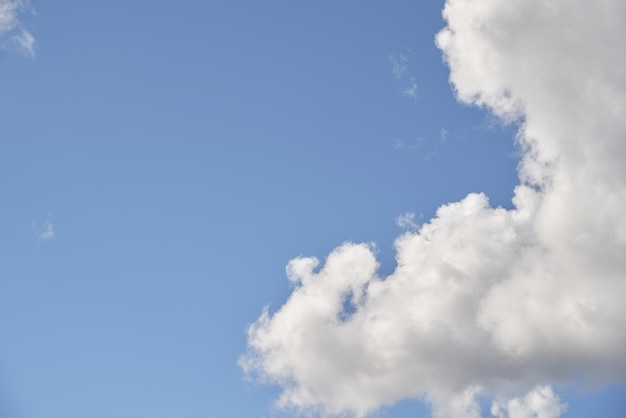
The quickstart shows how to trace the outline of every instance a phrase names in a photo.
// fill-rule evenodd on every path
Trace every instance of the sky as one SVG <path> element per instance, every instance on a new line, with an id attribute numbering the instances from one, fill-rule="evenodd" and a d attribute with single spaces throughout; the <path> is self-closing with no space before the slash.
<path id="1" fill-rule="evenodd" d="M 0 418 L 184 417 L 191 418 L 330 416 L 409 418 L 542 418 L 623 417 L 626 410 L 626 304 L 626 143 L 626 51 L 626 4 L 619 0 L 568 0 L 328 1 L 302 2 L 114 0 L 103 2 L 0 0 Z"/>

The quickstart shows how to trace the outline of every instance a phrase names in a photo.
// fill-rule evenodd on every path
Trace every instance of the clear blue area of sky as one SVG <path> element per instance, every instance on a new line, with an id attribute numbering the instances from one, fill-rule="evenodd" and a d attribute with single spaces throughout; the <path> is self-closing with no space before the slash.
<path id="1" fill-rule="evenodd" d="M 457 104 L 447 81 L 448 72 L 434 43 L 434 34 L 445 25 L 441 17 L 442 1 L 199 1 L 32 1 L 38 15 L 26 20 L 37 41 L 35 58 L 0 52 L 0 255 L 0 418 L 110 418 L 163 417 L 207 418 L 284 416 L 271 407 L 278 390 L 246 381 L 236 361 L 245 350 L 245 330 L 267 304 L 275 310 L 290 292 L 283 268 L 289 259 L 301 255 L 324 256 L 343 241 L 376 241 L 384 274 L 394 269 L 393 239 L 401 232 L 393 220 L 406 212 L 414 212 L 419 223 L 431 218 L 440 204 L 458 200 L 470 192 L 486 192 L 494 205 L 511 206 L 518 152 L 514 145 L 514 129 L 503 127 L 482 111 Z M 623 389 L 613 388 L 591 395 L 563 394 L 571 405 L 567 418 L 595 416 L 618 418 L 626 408 Z M 420 403 L 406 401 L 382 413 L 398 418 L 428 416 Z M 38 237 L 52 223 L 55 237 L 43 241 Z M 393 60 L 407 66 L 402 74 L 393 74 Z M 402 92 L 416 83 L 414 98 Z"/>

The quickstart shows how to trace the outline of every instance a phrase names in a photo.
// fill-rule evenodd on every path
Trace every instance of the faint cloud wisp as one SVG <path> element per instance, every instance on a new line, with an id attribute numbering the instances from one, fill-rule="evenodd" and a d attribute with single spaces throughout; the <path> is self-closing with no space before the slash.
<path id="1" fill-rule="evenodd" d="M 445 142 L 447 141 L 449 132 L 444 128 L 441 128 L 440 131 L 440 140 L 441 142 Z"/>
<path id="2" fill-rule="evenodd" d="M 416 98 L 417 96 L 417 89 L 418 91 L 417 85 L 414 78 L 412 76 L 410 79 L 410 85 L 402 90 L 402 94 L 406 97 L 412 98 Z"/>
<path id="3" fill-rule="evenodd" d="M 440 157 L 437 148 L 428 142 L 426 139 L 420 137 L 413 140 L 396 139 L 392 144 L 393 149 L 397 151 L 406 151 L 413 154 L 419 154 L 419 163 L 427 163 Z"/>
<path id="4" fill-rule="evenodd" d="M 23 27 L 23 24 L 20 18 L 24 14 L 35 12 L 28 0 L 0 0 L 0 44 L 1 48 L 17 50 L 34 57 L 34 51 L 35 39 L 33 35 Z"/>
<path id="5" fill-rule="evenodd" d="M 396 225 L 400 228 L 410 230 L 418 230 L 420 225 L 415 222 L 416 213 L 408 212 L 402 215 L 401 215 L 396 218 Z"/>
<path id="6" fill-rule="evenodd" d="M 394 78 L 400 83 L 405 84 L 405 85 L 401 90 L 401 94 L 406 97 L 415 99 L 418 95 L 418 87 L 414 77 L 408 77 L 408 85 L 406 85 L 406 75 L 409 63 L 409 51 L 405 54 L 390 54 L 388 57 L 392 65 L 391 71 Z"/>
<path id="7" fill-rule="evenodd" d="M 388 57 L 392 64 L 392 72 L 393 76 L 397 79 L 401 79 L 406 71 L 407 70 L 408 58 L 405 54 L 392 54 L 388 56 Z"/>

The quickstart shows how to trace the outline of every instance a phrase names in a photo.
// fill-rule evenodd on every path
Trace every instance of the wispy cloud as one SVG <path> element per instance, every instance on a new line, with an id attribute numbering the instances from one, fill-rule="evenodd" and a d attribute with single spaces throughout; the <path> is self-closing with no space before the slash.
<path id="1" fill-rule="evenodd" d="M 404 85 L 401 89 L 401 94 L 406 97 L 413 98 L 417 98 L 418 88 L 415 78 L 407 75 L 407 72 L 409 64 L 409 58 L 410 50 L 406 54 L 390 54 L 388 57 L 392 65 L 392 69 L 391 71 L 393 76 L 398 82 L 400 84 Z"/>
<path id="2" fill-rule="evenodd" d="M 408 212 L 402 215 L 401 215 L 396 218 L 396 225 L 403 229 L 414 230 L 418 230 L 419 226 L 415 221 L 416 213 Z"/>
<path id="3" fill-rule="evenodd" d="M 408 56 L 401 54 L 392 54 L 388 56 L 388 57 L 392 65 L 392 72 L 393 76 L 397 79 L 401 79 L 406 71 L 408 62 Z"/>
<path id="4" fill-rule="evenodd" d="M 394 150 L 403 150 L 408 151 L 415 152 L 421 149 L 424 145 L 426 141 L 424 138 L 418 138 L 411 140 L 407 140 L 398 138 L 393 141 L 392 146 Z"/>
<path id="5" fill-rule="evenodd" d="M 440 206 L 435 217 L 415 231 L 406 231 L 395 241 L 397 268 L 388 277 L 380 277 L 375 251 L 370 244 L 347 243 L 334 250 L 323 263 L 314 257 L 298 257 L 287 265 L 287 276 L 295 287 L 289 299 L 275 312 L 265 311 L 248 330 L 248 353 L 240 360 L 243 368 L 283 387 L 278 405 L 330 415 L 351 414 L 360 417 L 407 397 L 428 401 L 436 418 L 477 418 L 486 413 L 499 418 L 558 417 L 566 408 L 551 387 L 588 381 L 597 384 L 626 380 L 626 281 L 626 164 L 626 124 L 621 109 L 626 108 L 626 55 L 621 41 L 626 38 L 626 4 L 622 0 L 559 2 L 558 13 L 543 0 L 448 0 L 443 13 L 448 25 L 436 38 L 450 69 L 450 80 L 459 101 L 485 108 L 506 122 L 520 121 L 518 140 L 524 152 L 511 210 L 491 206 L 485 194 L 472 193 L 460 201 Z M 482 411 L 480 399 L 492 399 L 491 411 Z M 406 61 L 399 61 L 393 74 L 404 74 Z"/>
<path id="6" fill-rule="evenodd" d="M 399 151 L 405 151 L 419 155 L 419 161 L 423 163 L 427 163 L 432 160 L 439 158 L 439 153 L 436 147 L 431 144 L 424 138 L 420 137 L 412 140 L 395 139 L 392 144 L 393 149 Z"/>
<path id="7" fill-rule="evenodd" d="M 32 34 L 25 29 L 21 20 L 21 16 L 27 13 L 35 13 L 28 0 L 0 0 L 0 45 L 5 48 L 18 50 L 34 57 L 34 51 L 35 39 Z"/>
<path id="8" fill-rule="evenodd" d="M 446 142 L 448 137 L 449 132 L 444 128 L 441 128 L 440 131 L 440 141 L 442 142 Z"/>
<path id="9" fill-rule="evenodd" d="M 405 87 L 402 91 L 402 94 L 407 97 L 414 98 L 416 98 L 418 89 L 417 86 L 415 79 L 411 76 L 409 86 Z"/>

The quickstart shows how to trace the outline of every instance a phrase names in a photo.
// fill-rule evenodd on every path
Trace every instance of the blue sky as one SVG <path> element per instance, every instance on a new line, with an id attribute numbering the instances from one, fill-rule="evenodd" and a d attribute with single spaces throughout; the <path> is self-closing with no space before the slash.
<path id="1" fill-rule="evenodd" d="M 396 226 L 396 219 L 409 213 L 417 226 L 432 219 L 441 205 L 462 200 L 471 192 L 487 194 L 492 205 L 511 209 L 523 148 L 515 140 L 516 124 L 505 126 L 490 110 L 456 100 L 454 90 L 463 94 L 463 80 L 450 86 L 449 71 L 434 37 L 447 24 L 442 17 L 443 2 L 334 2 L 130 1 L 89 2 L 32 0 L 32 7 L 0 12 L 20 19 L 12 26 L 0 27 L 5 47 L 0 53 L 0 111 L 2 126 L 0 145 L 0 252 L 0 415 L 11 418 L 154 417 L 207 418 L 293 416 L 273 406 L 282 389 L 247 377 L 239 363 L 252 349 L 245 332 L 267 305 L 271 314 L 277 312 L 300 285 L 288 282 L 284 267 L 296 256 L 324 258 L 344 242 L 374 243 L 381 276 L 391 275 L 396 267 L 394 241 L 412 226 Z M 555 379 L 555 390 L 570 407 L 563 417 L 621 417 L 626 409 L 624 389 L 619 386 L 583 394 Z M 415 400 L 404 400 L 373 414 L 397 418 L 430 416 L 429 406 Z M 600 390 L 607 379 L 584 371 L 577 375 L 579 387 L 596 378 Z M 15 40 L 25 31 L 36 40 L 32 51 Z M 261 365 L 258 371 L 271 380 L 277 378 Z M 0 5 L 16 5 L 18 1 L 0 0 Z M 536 384 L 553 384 L 545 375 Z M 625 375 L 608 379 L 617 384 Z"/>

